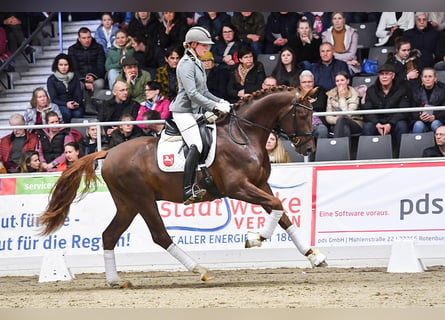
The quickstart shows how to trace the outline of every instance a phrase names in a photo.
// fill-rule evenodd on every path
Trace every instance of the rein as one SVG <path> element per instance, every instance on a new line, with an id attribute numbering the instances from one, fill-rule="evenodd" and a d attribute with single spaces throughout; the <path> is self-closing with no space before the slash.
<path id="1" fill-rule="evenodd" d="M 310 131 L 305 131 L 301 132 L 297 131 L 296 125 L 296 121 L 293 121 L 294 130 L 294 134 L 289 135 L 280 128 L 277 132 L 277 130 L 268 128 L 244 118 L 238 116 L 234 108 L 230 113 L 231 119 L 229 123 L 229 135 L 233 142 L 240 145 L 248 145 L 249 139 L 246 133 L 240 125 L 239 120 L 252 126 L 260 128 L 268 132 L 274 132 L 282 134 L 286 135 L 293 143 L 298 144 L 300 139 L 297 137 L 306 136 L 312 136 L 314 132 Z M 295 120 L 296 116 L 296 108 L 301 107 L 310 111 L 313 111 L 313 107 L 302 104 L 297 101 L 300 92 L 297 91 L 292 101 L 292 107 L 282 116 L 278 120 L 279 124 L 288 114 L 292 112 L 292 116 Z M 234 138 L 232 134 L 233 122 L 238 130 L 242 135 L 245 141 L 238 141 Z M 297 143 L 293 141 L 298 140 Z M 233 118 L 236 121 L 232 121 Z"/>

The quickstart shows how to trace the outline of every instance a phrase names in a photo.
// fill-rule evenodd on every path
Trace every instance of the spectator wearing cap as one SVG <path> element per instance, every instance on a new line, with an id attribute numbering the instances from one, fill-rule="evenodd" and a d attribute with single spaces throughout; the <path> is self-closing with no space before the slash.
<path id="1" fill-rule="evenodd" d="M 139 68 L 138 61 L 132 56 L 127 56 L 121 60 L 122 70 L 118 77 L 117 77 L 116 81 L 122 81 L 127 83 L 129 98 L 134 100 L 140 104 L 145 100 L 145 86 L 147 82 L 151 81 L 151 77 L 150 73 L 146 71 Z"/>
<path id="2" fill-rule="evenodd" d="M 366 94 L 365 102 L 362 109 L 372 110 L 381 109 L 404 108 L 410 106 L 411 100 L 408 88 L 399 83 L 394 80 L 395 76 L 395 69 L 393 65 L 389 64 L 384 64 L 378 68 L 378 78 L 373 85 L 368 88 Z M 364 114 L 364 120 L 365 122 L 363 128 L 362 135 L 368 136 L 373 135 L 384 135 L 391 134 L 395 146 L 394 150 L 398 151 L 400 144 L 402 133 L 408 133 L 409 123 L 409 113 L 397 113 L 375 114 Z"/>
<path id="3" fill-rule="evenodd" d="M 220 97 L 227 100 L 227 87 L 226 87 L 228 80 L 229 74 L 228 70 L 224 67 L 220 65 L 221 66 L 216 66 L 214 61 L 214 57 L 211 51 L 207 51 L 206 53 L 199 58 L 203 63 L 206 72 L 207 78 L 207 86 L 210 92 L 216 96 Z"/>

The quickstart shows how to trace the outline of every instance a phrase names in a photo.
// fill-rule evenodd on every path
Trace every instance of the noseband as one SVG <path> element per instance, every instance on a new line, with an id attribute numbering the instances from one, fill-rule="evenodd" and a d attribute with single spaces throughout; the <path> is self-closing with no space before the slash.
<path id="1" fill-rule="evenodd" d="M 300 95 L 298 89 L 292 101 L 292 106 L 283 116 L 282 115 L 278 121 L 279 124 L 285 117 L 291 113 L 292 114 L 293 122 L 292 120 L 293 125 L 294 133 L 290 135 L 285 132 L 280 127 L 280 133 L 282 133 L 286 134 L 291 142 L 296 146 L 301 143 L 301 139 L 298 137 L 302 137 L 313 136 L 313 132 L 311 131 L 298 131 L 297 125 L 296 122 L 297 114 L 296 116 L 297 108 L 297 107 L 301 107 L 307 110 L 312 111 L 313 111 L 313 107 L 311 106 L 307 106 L 298 102 L 297 100 L 299 96 Z"/>

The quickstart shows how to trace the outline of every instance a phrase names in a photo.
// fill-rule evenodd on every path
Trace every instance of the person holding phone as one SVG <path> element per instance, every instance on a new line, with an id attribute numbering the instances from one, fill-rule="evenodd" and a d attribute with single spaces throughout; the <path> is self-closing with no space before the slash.
<path id="1" fill-rule="evenodd" d="M 441 106 L 445 105 L 445 84 L 437 80 L 436 71 L 432 68 L 423 68 L 421 76 L 421 85 L 416 88 L 413 93 L 413 100 L 416 107 L 425 106 Z M 424 110 L 426 111 L 412 113 L 413 124 L 412 131 L 414 133 L 421 133 L 429 130 L 436 132 L 437 128 L 445 124 L 445 110 Z"/>

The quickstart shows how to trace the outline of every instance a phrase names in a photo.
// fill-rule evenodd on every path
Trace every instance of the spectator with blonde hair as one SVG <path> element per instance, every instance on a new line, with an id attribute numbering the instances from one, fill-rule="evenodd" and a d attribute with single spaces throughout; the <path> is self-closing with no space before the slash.
<path id="1" fill-rule="evenodd" d="M 45 117 L 47 112 L 52 111 L 58 114 L 59 117 L 62 118 L 62 114 L 57 104 L 51 102 L 50 98 L 46 90 L 42 87 L 38 87 L 33 91 L 31 100 L 28 106 L 25 110 L 24 115 L 26 125 L 37 125 L 46 123 Z"/>
<path id="2" fill-rule="evenodd" d="M 126 56 L 133 55 L 134 51 L 131 41 L 129 38 L 126 30 L 121 29 L 116 32 L 115 36 L 115 40 L 113 42 L 113 47 L 108 50 L 108 52 L 105 63 L 105 67 L 107 72 L 108 86 L 110 89 L 113 87 L 114 83 L 120 72 L 122 72 L 122 67 L 121 62 Z"/>
<path id="3" fill-rule="evenodd" d="M 356 55 L 358 42 L 358 35 L 357 30 L 346 24 L 345 16 L 343 12 L 333 12 L 331 16 L 332 18 L 332 26 L 322 33 L 322 38 L 323 42 L 330 42 L 333 46 L 335 58 L 347 63 L 352 73 L 359 73 L 361 70 L 361 66 L 357 59 Z"/>
<path id="4" fill-rule="evenodd" d="M 282 142 L 277 134 L 273 132 L 272 131 L 269 135 L 267 142 L 265 147 L 268 153 L 269 157 L 271 163 L 286 163 L 290 162 L 290 157 Z"/>

